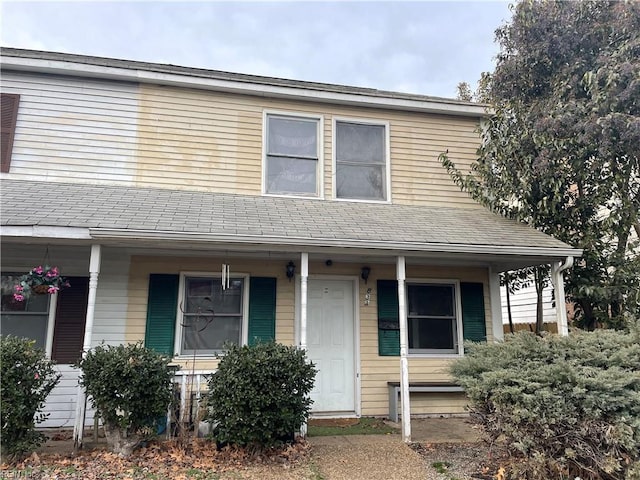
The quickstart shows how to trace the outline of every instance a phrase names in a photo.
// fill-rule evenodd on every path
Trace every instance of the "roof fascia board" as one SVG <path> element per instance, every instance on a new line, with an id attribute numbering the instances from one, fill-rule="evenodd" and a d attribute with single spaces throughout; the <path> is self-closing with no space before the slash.
<path id="1" fill-rule="evenodd" d="M 34 225 L 32 226 L 4 226 L 0 227 L 0 236 L 5 237 L 40 238 L 68 239 L 81 240 L 88 240 L 92 239 L 89 228 L 79 227 L 71 227 L 49 226 Z"/>
<path id="2" fill-rule="evenodd" d="M 526 247 L 498 245 L 479 245 L 436 243 L 396 242 L 375 241 L 351 239 L 319 238 L 289 237 L 274 237 L 259 235 L 224 235 L 155 231 L 127 230 L 100 228 L 91 228 L 90 233 L 93 239 L 140 239 L 162 241 L 189 241 L 215 243 L 278 245 L 295 246 L 303 248 L 312 247 L 326 247 L 374 249 L 387 251 L 434 252 L 465 254 L 483 254 L 556 258 L 565 258 L 569 256 L 581 256 L 582 250 L 570 248 Z"/>
<path id="3" fill-rule="evenodd" d="M 306 101 L 398 110 L 482 118 L 488 115 L 483 105 L 464 105 L 426 100 L 422 101 L 384 96 L 374 96 L 354 92 L 343 93 L 311 88 L 270 85 L 246 81 L 238 81 L 200 77 L 192 75 L 160 72 L 138 69 L 129 69 L 111 66 L 102 66 L 76 62 L 8 56 L 2 56 L 2 69 L 96 78 L 145 83 L 152 83 L 190 88 L 196 88 L 249 95 L 256 95 L 274 98 L 286 98 Z"/>

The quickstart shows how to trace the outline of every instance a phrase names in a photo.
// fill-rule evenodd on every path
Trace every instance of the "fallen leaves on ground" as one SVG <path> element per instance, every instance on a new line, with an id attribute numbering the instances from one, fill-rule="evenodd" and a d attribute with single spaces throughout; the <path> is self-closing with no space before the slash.
<path id="1" fill-rule="evenodd" d="M 33 454 L 21 463 L 12 466 L 2 465 L 0 472 L 0 478 L 21 478 L 16 474 L 27 473 L 33 479 L 122 479 L 192 479 L 219 478 L 224 472 L 236 472 L 257 466 L 274 467 L 283 470 L 290 469 L 308 459 L 310 445 L 305 440 L 299 439 L 294 443 L 283 447 L 266 450 L 228 446 L 221 449 L 216 448 L 215 442 L 199 439 L 194 439 L 189 443 L 174 441 L 154 442 L 135 451 L 132 456 L 126 459 L 105 450 L 86 451 L 75 455 L 63 455 L 57 454 L 43 455 Z"/>
<path id="2" fill-rule="evenodd" d="M 484 480 L 495 480 L 500 471 L 500 466 L 506 459 L 506 453 L 496 447 L 492 450 L 487 443 L 480 442 L 476 443 L 414 443 L 410 446 L 425 459 L 426 464 L 436 469 L 435 465 L 446 464 L 447 474 L 453 478 L 470 478 Z"/>

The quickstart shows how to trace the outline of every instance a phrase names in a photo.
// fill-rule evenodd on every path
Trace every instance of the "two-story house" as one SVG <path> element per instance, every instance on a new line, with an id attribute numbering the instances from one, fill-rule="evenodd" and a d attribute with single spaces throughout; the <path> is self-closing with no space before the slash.
<path id="1" fill-rule="evenodd" d="M 58 364 L 65 378 L 49 398 L 47 426 L 73 426 L 78 374 L 70 365 L 87 348 L 102 343 L 141 342 L 169 356 L 186 371 L 212 372 L 227 341 L 242 344 L 271 339 L 305 348 L 319 371 L 312 396 L 314 416 L 388 416 L 390 381 L 448 381 L 450 361 L 462 355 L 464 339 L 493 341 L 503 336 L 498 275 L 503 270 L 547 263 L 558 265 L 581 252 L 546 235 L 488 212 L 456 187 L 437 158 L 445 149 L 459 165 L 470 166 L 479 143 L 477 130 L 486 110 L 481 105 L 448 99 L 148 63 L 27 50 L 2 49 L 2 334 L 30 335 Z M 56 265 L 72 286 L 56 295 L 33 296 L 18 304 L 11 299 L 14 279 L 41 263 Z M 457 392 L 409 395 L 403 390 L 404 405 L 414 414 L 462 414 L 466 397 Z"/>

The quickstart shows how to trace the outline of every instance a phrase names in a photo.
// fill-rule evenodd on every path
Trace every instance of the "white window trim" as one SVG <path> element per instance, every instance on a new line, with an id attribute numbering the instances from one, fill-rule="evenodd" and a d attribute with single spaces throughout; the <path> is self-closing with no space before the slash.
<path id="1" fill-rule="evenodd" d="M 312 199 L 324 199 L 324 115 L 276 110 L 263 110 L 262 133 L 262 162 L 261 183 L 262 195 L 266 196 L 291 198 Z M 290 117 L 317 121 L 317 152 L 318 160 L 316 186 L 317 190 L 317 195 L 310 196 L 306 195 L 275 193 L 271 193 L 267 192 L 266 176 L 267 160 L 268 152 L 267 148 L 268 136 L 268 116 Z"/>
<path id="2" fill-rule="evenodd" d="M 58 293 L 53 294 L 46 294 L 49 298 L 48 309 L 48 314 L 45 341 L 45 352 L 47 359 L 51 360 L 52 354 L 56 314 Z M 23 267 L 19 268 L 3 267 L 3 272 L 19 272 L 23 271 L 27 272 L 33 267 L 25 268 Z"/>
<path id="3" fill-rule="evenodd" d="M 181 349 L 182 331 L 183 315 L 182 306 L 185 302 L 185 281 L 186 277 L 190 277 L 221 278 L 221 272 L 216 272 L 187 271 L 180 272 L 179 281 L 179 290 L 175 332 L 174 339 L 174 358 L 179 359 L 192 359 L 194 354 L 182 354 Z M 241 345 L 246 345 L 248 340 L 248 320 L 249 298 L 249 287 L 250 275 L 247 273 L 235 272 L 231 272 L 231 278 L 239 278 L 243 279 L 242 319 L 241 324 Z M 221 354 L 209 353 L 207 354 L 194 355 L 197 359 L 214 359 Z"/>
<path id="4" fill-rule="evenodd" d="M 457 353 L 412 353 L 407 346 L 408 356 L 415 358 L 458 358 L 464 356 L 464 338 L 463 333 L 462 310 L 460 280 L 456 279 L 412 278 L 405 279 L 405 299 L 408 313 L 408 286 L 418 284 L 442 284 L 454 286 L 456 317 L 457 349 Z M 407 315 L 407 323 L 408 321 L 408 314 Z"/>
<path id="5" fill-rule="evenodd" d="M 390 128 L 390 122 L 382 120 L 357 118 L 351 117 L 333 117 L 332 122 L 332 195 L 333 200 L 337 201 L 390 204 L 392 203 L 391 180 Z M 352 123 L 366 125 L 381 126 L 385 126 L 385 150 L 386 160 L 385 165 L 386 187 L 387 198 L 383 200 L 350 199 L 337 197 L 337 183 L 336 179 L 337 165 L 336 150 L 337 138 L 337 123 L 341 122 Z"/>

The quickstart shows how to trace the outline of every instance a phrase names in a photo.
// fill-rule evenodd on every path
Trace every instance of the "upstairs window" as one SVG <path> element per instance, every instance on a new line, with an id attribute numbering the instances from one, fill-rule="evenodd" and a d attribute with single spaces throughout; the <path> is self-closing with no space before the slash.
<path id="1" fill-rule="evenodd" d="M 10 94 L 2 93 L 0 99 L 1 114 L 0 143 L 0 152 L 1 166 L 0 171 L 4 173 L 9 172 L 11 160 L 11 156 L 16 124 L 20 96 L 16 94 Z"/>
<path id="2" fill-rule="evenodd" d="M 320 187 L 319 158 L 319 118 L 313 118 L 268 114 L 266 120 L 265 148 L 266 152 L 264 175 L 264 192 L 270 194 L 312 197 L 319 196 Z"/>
<path id="3" fill-rule="evenodd" d="M 335 128 L 335 196 L 339 199 L 350 199 L 370 201 L 389 201 L 388 184 L 388 157 L 387 124 L 375 124 L 346 121 L 336 121 Z"/>

